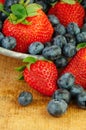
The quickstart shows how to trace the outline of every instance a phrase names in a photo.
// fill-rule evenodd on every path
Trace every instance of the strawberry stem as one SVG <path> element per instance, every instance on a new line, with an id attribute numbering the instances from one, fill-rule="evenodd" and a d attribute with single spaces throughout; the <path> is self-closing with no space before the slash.
<path id="1" fill-rule="evenodd" d="M 30 64 L 26 64 L 28 65 L 26 66 L 29 71 L 30 69 L 31 63 L 28 63 Z"/>
<path id="2" fill-rule="evenodd" d="M 20 0 L 19 2 L 20 4 L 24 4 L 24 0 Z"/>
<path id="3" fill-rule="evenodd" d="M 0 11 L 1 11 L 8 16 L 11 15 L 3 9 L 1 10 Z"/>
<path id="4" fill-rule="evenodd" d="M 7 15 L 8 17 L 10 14 L 4 10 L 4 5 L 0 3 L 0 11 Z"/>
<path id="5" fill-rule="evenodd" d="M 25 65 L 23 66 L 22 66 L 15 68 L 16 71 L 21 72 L 26 68 L 26 65 Z"/>
<path id="6" fill-rule="evenodd" d="M 27 6 L 30 2 L 30 0 L 27 0 L 24 5 Z"/>

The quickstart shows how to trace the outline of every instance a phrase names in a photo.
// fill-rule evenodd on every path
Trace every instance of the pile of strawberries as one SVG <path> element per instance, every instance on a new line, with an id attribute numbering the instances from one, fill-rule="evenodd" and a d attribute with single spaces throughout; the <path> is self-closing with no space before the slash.
<path id="1" fill-rule="evenodd" d="M 24 79 L 28 84 L 30 86 L 44 95 L 48 96 L 52 96 L 52 95 L 55 91 L 56 90 L 58 89 L 57 81 L 58 77 L 62 75 L 62 74 L 69 73 L 73 74 L 76 80 L 75 79 L 75 83 L 81 85 L 85 90 L 86 88 L 86 48 L 81 48 L 83 49 L 80 49 L 77 53 L 71 60 L 68 65 L 64 68 L 62 72 L 59 74 L 58 70 L 55 65 L 52 61 L 49 61 L 45 59 L 39 60 L 35 58 L 31 57 L 28 57 L 23 60 L 25 63 L 29 63 L 28 64 L 27 66 L 23 66 L 16 69 L 19 71 L 23 70 L 23 77 Z"/>

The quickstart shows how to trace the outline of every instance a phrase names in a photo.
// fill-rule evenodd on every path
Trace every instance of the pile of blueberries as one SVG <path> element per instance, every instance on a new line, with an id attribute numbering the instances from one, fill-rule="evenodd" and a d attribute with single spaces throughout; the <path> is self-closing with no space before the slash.
<path id="1" fill-rule="evenodd" d="M 83 87 L 78 84 L 75 84 L 75 77 L 70 73 L 66 73 L 62 75 L 57 81 L 57 82 L 59 89 L 55 91 L 53 95 L 51 100 L 49 102 L 47 106 L 47 109 L 49 113 L 50 114 L 56 117 L 63 115 L 67 110 L 68 106 L 69 105 L 71 101 L 75 103 L 76 103 L 79 108 L 86 109 L 86 92 L 83 88 Z"/>
<path id="2" fill-rule="evenodd" d="M 41 55 L 47 59 L 51 60 L 55 63 L 58 68 L 61 68 L 66 66 L 68 62 L 68 58 L 69 58 L 73 57 L 76 53 L 77 51 L 76 46 L 80 43 L 86 42 L 86 19 L 82 28 L 79 28 L 77 24 L 75 23 L 68 23 L 70 24 L 66 27 L 63 26 L 60 22 L 58 18 L 54 15 L 48 15 L 47 13 L 48 18 L 50 21 L 54 29 L 54 33 L 50 42 L 45 42 L 47 43 L 43 44 L 39 41 L 33 42 L 28 48 L 28 54 L 35 55 Z M 15 48 L 16 44 L 16 39 L 10 36 L 7 37 L 3 35 L 2 30 L 3 22 L 6 18 L 6 15 L 4 13 L 0 12 L 0 46 L 10 50 L 13 50 Z M 44 8 L 43 3 L 45 3 L 45 5 L 48 5 L 48 10 L 50 5 L 56 1 L 56 0 L 38 0 L 32 0 L 29 2 L 33 3 L 35 2 L 41 4 L 43 7 L 43 10 L 46 12 Z M 12 0 L 6 0 L 6 1 L 4 6 L 6 11 L 10 12 L 10 8 L 12 4 L 20 2 L 18 1 L 20 0 L 16 0 L 10 1 Z M 85 4 L 82 3 L 84 7 Z"/>
<path id="3" fill-rule="evenodd" d="M 31 44 L 28 49 L 28 53 L 32 55 L 41 55 L 45 57 L 47 59 L 51 60 L 56 63 L 57 68 L 65 67 L 66 66 L 68 62 L 68 58 L 69 58 L 73 57 L 76 53 L 77 51 L 76 46 L 80 43 L 85 43 L 86 41 L 86 22 L 82 28 L 81 30 L 76 23 L 71 23 L 67 25 L 69 26 L 65 27 L 60 23 L 58 18 L 54 15 L 48 15 L 48 17 L 50 21 L 54 28 L 54 33 L 52 38 L 50 42 L 45 42 L 47 43 L 43 44 L 42 43 L 38 41 L 39 42 L 35 42 L 31 43 Z"/>
<path id="4" fill-rule="evenodd" d="M 50 42 L 45 42 L 47 43 L 43 44 L 39 41 L 31 43 L 31 44 L 28 48 L 28 53 L 32 55 L 41 55 L 47 59 L 51 60 L 56 64 L 57 68 L 61 68 L 66 66 L 68 63 L 68 59 L 72 57 L 76 54 L 77 50 L 76 48 L 79 43 L 85 43 L 86 41 L 86 22 L 81 29 L 80 29 L 76 23 L 69 23 L 67 27 L 64 27 L 60 22 L 58 18 L 54 15 L 48 15 L 48 17 L 54 29 L 54 33 L 52 38 Z"/>
<path id="5" fill-rule="evenodd" d="M 74 76 L 70 73 L 66 73 L 64 74 L 57 80 L 57 84 L 59 88 L 59 89 L 56 90 L 52 96 L 51 100 L 48 102 L 47 106 L 47 110 L 49 114 L 55 117 L 57 117 L 61 116 L 67 111 L 68 107 L 68 106 L 71 102 L 71 101 L 75 103 L 76 103 L 79 108 L 86 109 L 86 92 L 83 88 L 83 87 L 78 84 L 75 84 L 75 80 Z M 20 94 L 18 98 L 18 101 L 20 105 L 25 106 L 29 105 L 33 100 L 33 97 L 31 93 L 29 92 L 25 92 L 25 91 L 21 93 Z"/>

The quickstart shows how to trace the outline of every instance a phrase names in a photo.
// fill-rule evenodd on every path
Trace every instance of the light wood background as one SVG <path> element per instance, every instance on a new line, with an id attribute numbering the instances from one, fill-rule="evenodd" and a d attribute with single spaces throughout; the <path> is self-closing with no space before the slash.
<path id="1" fill-rule="evenodd" d="M 50 99 L 50 97 L 47 97 L 43 96 L 34 90 L 29 87 L 24 81 L 18 81 L 17 78 L 19 74 L 19 73 L 15 71 L 15 68 L 23 64 L 21 60 L 19 60 L 7 57 L 0 55 L 0 130 L 86 130 L 86 110 L 82 110 L 77 107 L 76 105 L 72 105 L 72 104 L 69 106 L 68 110 L 62 117 L 56 118 L 49 115 L 46 109 L 47 104 Z M 23 91 L 30 91 L 33 95 L 33 97 L 34 99 L 32 104 L 26 107 L 22 107 L 18 104 L 17 99 L 20 92 L 22 92 Z"/>

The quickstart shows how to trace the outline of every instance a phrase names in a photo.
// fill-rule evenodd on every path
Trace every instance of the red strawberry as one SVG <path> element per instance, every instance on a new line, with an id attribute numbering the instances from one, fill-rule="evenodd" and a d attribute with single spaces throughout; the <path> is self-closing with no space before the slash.
<path id="1" fill-rule="evenodd" d="M 47 17 L 44 12 L 40 9 L 40 6 L 34 3 L 35 4 L 30 4 L 26 6 L 26 8 L 25 10 L 25 6 L 24 8 L 23 5 L 18 4 L 12 5 L 12 9 L 11 9 L 13 12 L 13 14 L 10 14 L 10 18 L 9 16 L 7 20 L 6 19 L 3 25 L 3 31 L 4 35 L 8 36 L 12 36 L 12 37 L 16 38 L 17 42 L 17 45 L 14 50 L 20 52 L 27 52 L 28 48 L 28 47 L 32 42 L 39 41 L 43 43 L 43 44 L 48 41 L 50 41 L 51 38 L 53 33 L 53 28 Z M 22 6 L 20 9 L 19 11 L 19 6 Z M 16 8 L 17 11 L 15 11 L 15 6 Z M 29 13 L 26 13 L 26 9 L 28 12 Z M 25 15 L 21 15 L 23 14 L 23 11 Z M 17 21 L 16 19 L 17 17 Z M 19 15 L 21 16 L 18 16 Z"/>
<path id="2" fill-rule="evenodd" d="M 82 7 L 80 3 L 76 2 L 73 0 L 73 3 L 72 1 L 68 1 L 68 3 L 66 2 L 64 1 L 66 0 L 62 0 L 65 2 L 59 2 L 57 4 L 56 3 L 54 7 L 50 9 L 49 14 L 53 14 L 57 16 L 59 19 L 62 25 L 63 24 L 65 26 L 66 26 L 70 23 L 73 22 L 77 23 L 79 27 L 82 27 L 84 18 L 85 16 L 85 11 L 83 7 Z"/>
<path id="3" fill-rule="evenodd" d="M 0 0 L 0 3 L 3 4 L 5 3 L 5 0 Z"/>
<path id="4" fill-rule="evenodd" d="M 74 57 L 73 59 L 72 57 L 72 59 L 67 66 L 63 71 L 62 74 L 67 73 L 65 72 L 69 72 L 72 73 L 75 77 L 77 85 L 78 84 L 79 84 L 86 89 L 86 47 L 81 49 L 80 49 Z"/>
<path id="5" fill-rule="evenodd" d="M 42 94 L 47 96 L 51 96 L 57 88 L 56 82 L 58 77 L 58 72 L 56 67 L 54 63 L 50 61 L 39 60 L 37 61 L 36 62 L 31 64 L 29 67 L 25 68 L 24 72 L 23 75 L 24 73 L 24 78 L 25 80 L 28 84 L 30 86 Z"/>

